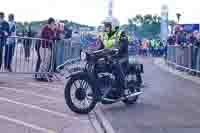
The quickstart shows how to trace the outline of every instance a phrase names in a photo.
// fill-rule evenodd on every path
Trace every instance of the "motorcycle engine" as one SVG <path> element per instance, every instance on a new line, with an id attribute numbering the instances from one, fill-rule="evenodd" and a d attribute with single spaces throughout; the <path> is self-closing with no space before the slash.
<path id="1" fill-rule="evenodd" d="M 106 90 L 111 89 L 113 90 L 114 88 L 115 80 L 115 76 L 109 73 L 99 73 L 98 76 L 100 83 L 99 81 L 100 85 L 100 89 L 102 93 L 103 94 L 104 94 Z"/>

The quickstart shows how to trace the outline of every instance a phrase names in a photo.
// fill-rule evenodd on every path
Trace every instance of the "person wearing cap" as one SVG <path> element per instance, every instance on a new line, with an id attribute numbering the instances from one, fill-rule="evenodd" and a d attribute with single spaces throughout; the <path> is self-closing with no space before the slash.
<path id="1" fill-rule="evenodd" d="M 0 12 L 0 69 L 1 69 L 3 57 L 3 49 L 6 43 L 8 35 L 9 35 L 9 26 L 8 21 L 7 23 L 4 19 L 5 16 L 3 12 Z"/>
<path id="2" fill-rule="evenodd" d="M 7 40 L 7 43 L 5 47 L 5 60 L 4 58 L 5 62 L 5 69 L 10 72 L 12 72 L 11 63 L 12 63 L 12 59 L 14 55 L 14 52 L 16 39 L 14 38 L 9 37 Z M 9 30 L 9 36 L 13 36 L 12 37 L 16 36 L 16 24 L 14 20 L 14 14 L 9 14 L 8 18 Z"/>

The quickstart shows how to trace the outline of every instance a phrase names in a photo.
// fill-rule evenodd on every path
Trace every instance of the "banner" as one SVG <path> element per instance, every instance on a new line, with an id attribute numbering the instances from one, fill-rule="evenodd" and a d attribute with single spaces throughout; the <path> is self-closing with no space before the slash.
<path id="1" fill-rule="evenodd" d="M 199 31 L 200 26 L 198 25 L 200 24 L 183 24 L 180 26 L 182 26 L 184 31 L 186 32 L 190 32 Z"/>

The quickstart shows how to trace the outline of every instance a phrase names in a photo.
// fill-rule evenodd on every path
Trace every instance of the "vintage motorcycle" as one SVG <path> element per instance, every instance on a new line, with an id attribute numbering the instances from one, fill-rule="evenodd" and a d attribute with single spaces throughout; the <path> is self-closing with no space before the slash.
<path id="1" fill-rule="evenodd" d="M 127 59 L 121 59 L 117 58 L 118 50 L 116 49 L 102 49 L 104 50 L 92 51 L 85 51 L 81 53 L 81 60 L 84 60 L 84 67 L 74 67 L 69 70 L 71 74 L 67 78 L 69 79 L 65 87 L 65 99 L 67 104 L 72 111 L 76 113 L 83 114 L 87 114 L 95 108 L 96 104 L 100 102 L 103 104 L 112 104 L 121 101 L 128 105 L 136 103 L 140 94 L 142 94 L 141 89 L 141 75 L 143 72 L 143 65 L 135 62 L 130 63 Z M 123 77 L 123 85 L 119 85 L 119 79 Z M 117 64 L 119 69 L 114 69 Z M 117 73 L 121 72 L 121 74 Z M 122 88 L 119 87 L 124 87 Z"/>

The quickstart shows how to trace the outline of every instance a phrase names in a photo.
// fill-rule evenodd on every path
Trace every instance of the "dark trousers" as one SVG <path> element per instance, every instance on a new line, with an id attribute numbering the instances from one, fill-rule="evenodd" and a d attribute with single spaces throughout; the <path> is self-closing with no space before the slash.
<path id="1" fill-rule="evenodd" d="M 123 73 L 122 65 L 120 64 L 114 64 L 113 67 L 113 72 L 116 78 L 117 84 L 116 84 L 119 91 L 119 94 L 123 94 L 122 93 L 125 88 L 125 85 L 124 87 L 125 83 L 124 81 L 125 77 Z"/>
<path id="2" fill-rule="evenodd" d="M 118 60 L 114 65 L 113 63 L 111 68 L 112 68 L 111 72 L 112 71 L 116 78 L 117 84 L 117 86 L 119 90 L 119 91 L 121 95 L 123 91 L 126 87 L 125 86 L 125 71 L 127 67 L 128 69 L 128 55 L 123 55 L 116 58 L 116 60 Z"/>
<path id="3" fill-rule="evenodd" d="M 25 58 L 29 58 L 30 56 L 30 48 L 25 48 L 27 47 L 24 48 Z"/>
<path id="4" fill-rule="evenodd" d="M 11 69 L 11 65 L 14 53 L 14 45 L 6 45 L 5 48 L 5 54 L 4 59 L 5 65 L 5 69 Z"/>
<path id="5" fill-rule="evenodd" d="M 40 67 L 41 63 L 41 58 L 39 49 L 41 48 L 39 46 L 35 48 L 37 55 L 37 60 L 35 70 L 35 72 L 39 72 Z M 39 79 L 38 74 L 35 74 L 35 79 Z"/>
<path id="6" fill-rule="evenodd" d="M 25 58 L 29 58 L 30 56 L 30 54 L 31 50 L 30 52 L 31 48 L 32 43 L 31 40 L 27 39 L 25 39 L 23 43 L 24 43 L 24 50 Z"/>
<path id="7" fill-rule="evenodd" d="M 198 52 L 198 48 L 193 46 L 192 49 L 192 61 L 191 65 L 192 63 L 191 67 L 192 69 L 196 69 L 197 59 Z"/>
<path id="8" fill-rule="evenodd" d="M 38 60 L 37 58 L 37 60 L 35 72 L 39 72 L 41 61 L 41 59 L 39 51 L 37 51 Z"/>
<path id="9" fill-rule="evenodd" d="M 2 65 L 2 61 L 3 59 L 2 60 L 3 56 L 3 46 L 0 46 L 0 70 Z"/>

